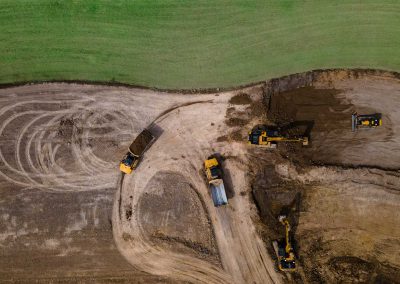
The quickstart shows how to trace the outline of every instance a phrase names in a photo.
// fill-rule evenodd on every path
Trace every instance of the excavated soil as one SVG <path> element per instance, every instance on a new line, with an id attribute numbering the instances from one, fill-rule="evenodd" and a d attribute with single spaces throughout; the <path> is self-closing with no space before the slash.
<path id="1" fill-rule="evenodd" d="M 398 283 L 400 279 L 400 255 L 394 252 L 400 251 L 400 216 L 398 207 L 400 203 L 400 131 L 399 127 L 400 117 L 397 107 L 400 103 L 400 80 L 389 73 L 368 71 L 362 72 L 338 70 L 299 74 L 267 82 L 264 95 L 264 103 L 267 116 L 263 123 L 279 126 L 284 134 L 309 136 L 311 144 L 306 147 L 290 143 L 281 143 L 274 152 L 254 147 L 250 152 L 251 159 L 258 162 L 249 164 L 253 196 L 257 205 L 262 223 L 258 227 L 270 253 L 274 255 L 271 241 L 282 238 L 285 229 L 277 220 L 280 214 L 288 215 L 292 226 L 293 243 L 297 255 L 299 268 L 297 272 L 285 275 L 289 282 L 297 283 Z M 383 124 L 380 128 L 351 131 L 351 115 L 355 110 L 359 113 L 383 113 Z"/>
<path id="2" fill-rule="evenodd" d="M 65 84 L 49 84 L 25 86 L 0 90 L 0 219 L 0 282 L 159 283 L 280 283 L 397 283 L 400 278 L 400 193 L 400 83 L 397 75 L 379 71 L 359 71 L 328 70 L 304 73 L 272 80 L 264 84 L 226 93 L 186 95 L 114 87 Z M 245 144 L 248 131 L 254 126 L 262 123 L 279 126 L 286 134 L 309 135 L 311 143 L 307 148 L 297 144 L 280 144 L 274 151 Z M 285 229 L 276 219 L 282 213 L 290 218 L 299 268 L 295 274 L 277 273 L 271 241 L 282 237 Z M 118 164 L 135 136 L 150 124 L 157 128 L 157 140 L 146 152 L 140 165 L 133 175 L 125 176 L 118 171 Z M 226 158 L 222 161 L 229 205 L 221 208 L 213 206 L 203 172 L 203 160 L 215 153 Z M 383 127 L 351 133 L 350 116 L 353 111 L 360 113 L 378 112 L 383 114 Z"/>

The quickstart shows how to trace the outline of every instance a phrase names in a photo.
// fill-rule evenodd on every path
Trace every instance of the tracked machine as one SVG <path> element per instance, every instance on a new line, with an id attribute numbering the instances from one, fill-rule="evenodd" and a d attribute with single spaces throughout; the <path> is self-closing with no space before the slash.
<path id="1" fill-rule="evenodd" d="M 250 144 L 262 146 L 269 148 L 275 148 L 279 142 L 300 142 L 303 146 L 307 146 L 309 143 L 308 137 L 289 137 L 282 135 L 278 129 L 274 129 L 273 127 L 269 127 L 265 125 L 255 127 L 252 131 L 249 132 L 248 139 L 248 143 Z"/>
<path id="2" fill-rule="evenodd" d="M 286 272 L 292 272 L 296 270 L 296 264 L 294 250 L 290 238 L 290 230 L 291 230 L 289 222 L 286 216 L 282 215 L 279 218 L 279 222 L 285 226 L 285 238 L 281 240 L 273 242 L 273 246 L 278 259 L 278 266 L 279 270 Z"/>
<path id="3" fill-rule="evenodd" d="M 382 114 L 380 113 L 369 114 L 363 115 L 358 115 L 356 111 L 355 113 L 352 114 L 352 130 L 353 132 L 360 128 L 374 128 L 382 125 Z"/>

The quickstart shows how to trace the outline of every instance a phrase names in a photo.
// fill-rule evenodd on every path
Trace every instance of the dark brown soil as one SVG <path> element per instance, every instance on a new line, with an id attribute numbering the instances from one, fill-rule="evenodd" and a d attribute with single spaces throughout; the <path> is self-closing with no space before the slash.
<path id="1" fill-rule="evenodd" d="M 216 141 L 219 142 L 225 142 L 229 140 L 229 139 L 228 135 L 226 135 L 218 137 Z"/>
<path id="2" fill-rule="evenodd" d="M 351 133 L 351 115 L 355 109 L 353 105 L 340 96 L 342 90 L 332 89 L 319 89 L 312 87 L 304 87 L 272 95 L 270 101 L 268 114 L 268 118 L 282 128 L 282 133 L 291 136 L 302 136 L 309 137 L 310 143 L 310 147 L 303 147 L 299 144 L 290 143 L 280 145 L 279 149 L 283 156 L 290 156 L 292 161 L 302 164 L 315 164 L 336 163 L 338 159 L 338 148 L 343 149 L 352 145 L 362 145 L 365 139 L 352 140 L 348 139 L 344 139 L 345 135 Z M 374 111 L 365 108 L 366 113 Z"/>
<path id="3" fill-rule="evenodd" d="M 342 113 L 353 106 L 345 103 L 336 96 L 342 92 L 340 90 L 332 89 L 317 89 L 314 87 L 303 87 L 272 95 L 268 115 L 269 119 L 275 122 L 276 124 L 281 125 L 296 121 L 314 121 L 318 119 L 322 121 L 317 126 L 324 128 L 341 127 L 343 122 L 348 123 L 348 116 Z M 333 107 L 336 113 L 328 114 Z M 317 117 L 319 113 L 323 117 Z"/>
<path id="4" fill-rule="evenodd" d="M 154 138 L 154 137 L 150 132 L 149 130 L 145 129 L 135 138 L 135 139 L 132 143 L 129 148 L 131 152 L 139 156 L 142 155 L 142 154 L 146 148 L 147 148 Z"/>
<path id="5" fill-rule="evenodd" d="M 230 104 L 239 105 L 243 105 L 250 104 L 252 103 L 252 99 L 250 97 L 247 93 L 239 93 L 231 98 L 229 102 Z"/>
<path id="6" fill-rule="evenodd" d="M 252 117 L 257 118 L 263 118 L 265 119 L 267 108 L 261 101 L 253 101 L 250 106 L 246 109 L 248 111 Z"/>
<path id="7" fill-rule="evenodd" d="M 234 131 L 228 134 L 229 135 L 224 135 L 217 138 L 217 142 L 235 141 L 240 142 L 244 140 L 244 138 L 242 134 L 242 130 L 239 129 L 239 130 Z"/>
<path id="8" fill-rule="evenodd" d="M 228 118 L 225 122 L 228 126 L 232 127 L 239 126 L 245 126 L 248 122 L 248 120 L 236 117 L 230 117 L 232 118 Z"/>
<path id="9" fill-rule="evenodd" d="M 256 109 L 254 103 L 249 107 L 249 111 L 260 112 L 260 116 L 265 109 L 267 114 L 264 120 L 264 124 L 273 124 L 279 127 L 282 134 L 292 136 L 306 136 L 310 138 L 310 146 L 304 147 L 298 143 L 278 143 L 278 150 L 268 151 L 258 148 L 252 148 L 249 153 L 251 162 L 249 172 L 252 179 L 252 193 L 262 221 L 257 227 L 271 255 L 276 256 L 271 245 L 272 240 L 281 238 L 284 232 L 283 227 L 276 218 L 281 214 L 288 215 L 292 226 L 293 242 L 300 267 L 299 273 L 294 274 L 287 280 L 291 283 L 396 283 L 400 278 L 398 274 L 398 268 L 386 267 L 383 263 L 379 263 L 369 256 L 363 259 L 353 256 L 351 251 L 345 256 L 330 245 L 336 241 L 328 242 L 317 237 L 318 233 L 311 230 L 309 236 L 301 232 L 301 236 L 296 233 L 299 215 L 307 208 L 306 199 L 307 192 L 320 184 L 305 184 L 281 178 L 275 171 L 275 166 L 284 160 L 289 160 L 293 162 L 299 172 L 307 172 L 311 165 L 331 164 L 340 165 L 342 150 L 355 148 L 360 149 L 371 141 L 371 137 L 359 134 L 356 140 L 351 131 L 351 114 L 355 111 L 366 113 L 376 113 L 375 109 L 353 104 L 345 95 L 348 89 L 342 90 L 333 88 L 335 80 L 359 78 L 365 75 L 364 73 L 337 71 L 318 71 L 292 75 L 267 82 L 264 95 L 264 104 Z M 306 239 L 309 243 L 306 248 L 299 247 Z M 376 141 L 381 139 L 379 132 L 374 131 Z"/>

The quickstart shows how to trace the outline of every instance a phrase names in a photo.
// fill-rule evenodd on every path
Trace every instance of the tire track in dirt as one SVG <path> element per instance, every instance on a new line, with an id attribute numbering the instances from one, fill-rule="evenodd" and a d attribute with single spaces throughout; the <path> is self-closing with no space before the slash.
<path id="1" fill-rule="evenodd" d="M 92 120 L 90 113 L 100 110 L 93 99 L 73 99 L 57 100 L 47 96 L 48 101 L 42 100 L 27 100 L 4 106 L 0 110 L 0 117 L 2 121 L 0 128 L 0 135 L 6 137 L 13 128 L 17 130 L 15 134 L 15 145 L 3 145 L 0 149 L 0 160 L 3 165 L 0 170 L 0 175 L 5 179 L 10 182 L 23 187 L 33 187 L 55 192 L 96 190 L 114 187 L 115 174 L 111 170 L 115 165 L 96 156 L 88 145 L 89 144 L 90 128 L 79 129 L 72 125 L 72 137 L 67 137 L 69 141 L 58 138 L 57 130 L 60 126 L 60 121 L 67 119 L 83 118 L 82 124 L 90 123 L 92 127 L 97 126 Z M 65 148 L 67 144 L 71 155 L 79 165 L 73 170 L 66 170 L 64 166 L 59 164 L 56 158 L 61 147 Z M 15 147 L 15 165 L 9 157 L 5 157 L 3 149 L 4 146 Z M 66 102 L 72 106 L 65 109 L 60 109 L 60 105 Z M 124 120 L 117 115 L 113 115 L 114 120 Z M 96 179 L 90 178 L 95 175 Z M 81 139 L 80 144 L 76 143 Z"/>
<path id="2" fill-rule="evenodd" d="M 249 213 L 239 207 L 247 208 L 249 204 L 240 200 L 232 201 L 232 208 L 215 209 L 210 198 L 208 189 L 199 172 L 205 157 L 215 151 L 223 151 L 226 144 L 217 144 L 216 139 L 227 131 L 224 123 L 227 104 L 230 94 L 216 96 L 212 94 L 204 95 L 186 95 L 147 93 L 138 94 L 126 93 L 102 94 L 79 92 L 75 93 L 72 88 L 66 92 L 57 85 L 50 85 L 56 92 L 47 91 L 45 86 L 33 86 L 44 91 L 24 96 L 11 96 L 9 100 L 0 100 L 0 178 L 25 190 L 35 188 L 53 193 L 78 192 L 114 188 L 119 176 L 121 185 L 117 190 L 113 211 L 113 234 L 119 250 L 131 264 L 140 269 L 156 275 L 169 276 L 179 280 L 203 283 L 268 283 L 279 282 L 274 274 L 273 265 L 266 261 L 269 257 L 254 229 Z M 138 211 L 133 207 L 131 222 L 124 221 L 124 214 L 120 213 L 127 201 L 125 194 L 133 195 L 132 205 L 138 204 L 141 194 L 146 192 L 146 182 L 159 171 L 165 169 L 184 173 L 204 203 L 215 231 L 217 244 L 222 258 L 222 267 L 190 255 L 167 251 L 150 243 L 148 237 L 143 232 L 142 223 L 136 218 Z M 122 145 L 130 142 L 133 135 L 153 122 L 160 125 L 164 133 L 149 150 L 135 175 L 122 178 L 117 169 L 118 160 L 125 149 Z M 105 143 L 103 139 L 117 143 L 115 147 Z M 182 158 L 179 163 L 172 155 Z M 225 242 L 225 233 L 230 236 Z"/>
<path id="3" fill-rule="evenodd" d="M 113 215 L 113 225 L 114 237 L 120 251 L 132 265 L 141 270 L 158 275 L 168 276 L 179 280 L 202 283 L 279 283 L 280 279 L 275 272 L 273 264 L 261 240 L 256 233 L 250 217 L 248 200 L 235 198 L 229 201 L 233 204 L 226 208 L 214 208 L 207 187 L 199 173 L 203 160 L 213 147 L 218 147 L 214 141 L 222 133 L 217 130 L 207 131 L 203 129 L 211 124 L 210 117 L 206 118 L 206 108 L 214 109 L 208 111 L 221 114 L 213 117 L 213 123 L 218 124 L 224 121 L 227 97 L 208 106 L 204 102 L 193 108 L 186 104 L 181 108 L 174 107 L 167 113 L 157 119 L 157 123 L 164 131 L 163 136 L 147 151 L 141 164 L 133 175 L 125 176 L 115 199 Z M 141 216 L 138 206 L 140 196 L 146 193 L 146 187 L 149 179 L 159 171 L 166 170 L 179 172 L 187 178 L 204 202 L 213 226 L 222 262 L 223 270 L 212 264 L 193 257 L 168 251 L 151 243 L 145 234 L 138 216 Z M 244 177 L 239 174 L 235 180 L 238 192 L 245 186 Z M 124 209 L 127 205 L 132 211 L 132 216 L 129 220 L 125 218 Z M 184 156 L 185 159 L 175 163 L 171 156 Z M 234 163 L 232 171 L 241 166 Z"/>

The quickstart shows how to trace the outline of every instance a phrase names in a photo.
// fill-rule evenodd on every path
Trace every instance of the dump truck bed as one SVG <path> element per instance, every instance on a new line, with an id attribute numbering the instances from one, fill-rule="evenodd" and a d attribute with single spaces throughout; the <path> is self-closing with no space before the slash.
<path id="1" fill-rule="evenodd" d="M 219 206 L 228 204 L 228 202 L 225 190 L 224 183 L 220 180 L 212 183 L 210 183 L 210 188 L 213 201 L 214 205 L 217 207 Z"/>
<path id="2" fill-rule="evenodd" d="M 136 137 L 136 138 L 131 145 L 130 144 L 129 150 L 133 155 L 138 156 L 140 157 L 151 144 L 154 140 L 154 136 L 151 134 L 149 130 L 145 129 Z"/>

